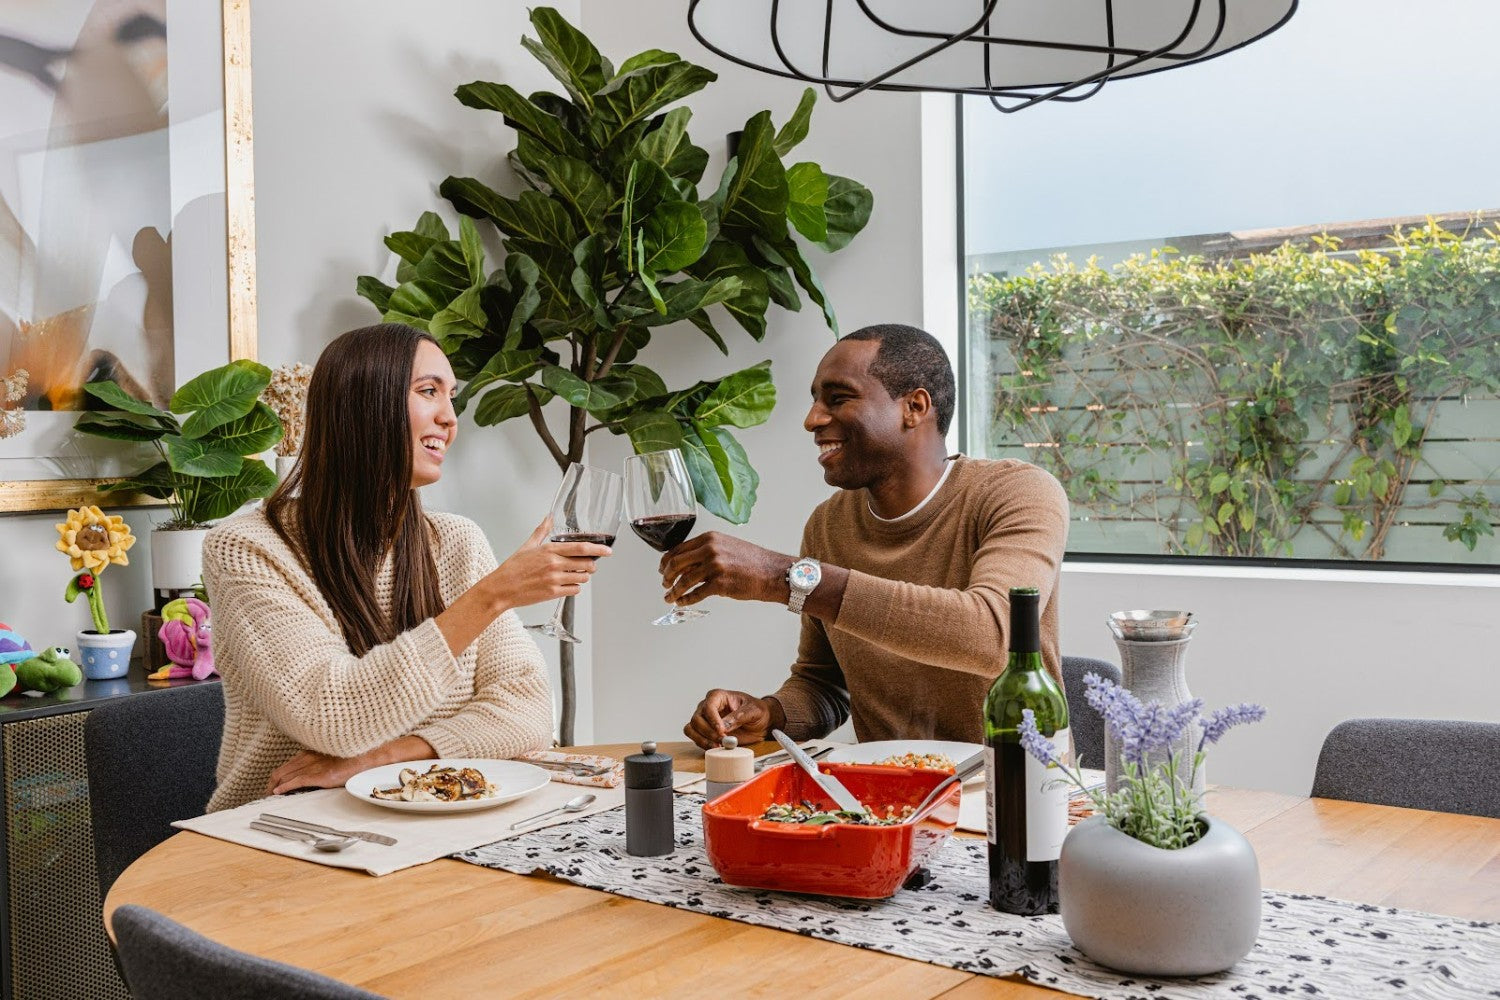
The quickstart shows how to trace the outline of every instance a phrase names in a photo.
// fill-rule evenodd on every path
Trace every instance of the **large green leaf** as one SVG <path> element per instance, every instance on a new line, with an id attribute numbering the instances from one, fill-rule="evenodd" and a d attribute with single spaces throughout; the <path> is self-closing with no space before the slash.
<path id="1" fill-rule="evenodd" d="M 680 201 L 662 201 L 643 222 L 644 258 L 638 262 L 641 270 L 653 276 L 672 274 L 689 266 L 703 255 L 708 230 L 704 218 L 696 204 Z"/>
<path id="2" fill-rule="evenodd" d="M 281 422 L 274 411 L 264 402 L 256 401 L 253 408 L 244 416 L 217 427 L 213 432 L 202 439 L 205 445 L 242 456 L 252 455 L 268 450 L 283 438 L 284 432 Z"/>
<path id="3" fill-rule="evenodd" d="M 808 134 L 811 115 L 817 96 L 811 87 L 805 89 L 793 114 L 777 133 L 772 146 L 779 157 L 785 158 L 794 147 L 804 140 Z"/>
<path id="4" fill-rule="evenodd" d="M 523 37 L 522 43 L 559 81 L 578 104 L 593 111 L 593 94 L 604 85 L 607 76 L 601 55 L 588 38 L 570 24 L 551 8 L 540 7 L 531 11 L 531 22 L 538 32 L 540 43 Z"/>
<path id="5" fill-rule="evenodd" d="M 631 415 L 624 420 L 623 427 L 636 454 L 682 447 L 683 439 L 682 426 L 672 414 L 660 411 L 643 411 Z"/>
<path id="6" fill-rule="evenodd" d="M 688 321 L 706 335 L 724 355 L 728 356 L 729 352 L 727 344 L 719 333 L 712 320 L 706 311 L 701 310 L 688 315 Z"/>
<path id="7" fill-rule="evenodd" d="M 434 243 L 438 242 L 435 238 L 412 231 L 397 231 L 386 236 L 384 242 L 387 247 L 405 262 L 412 265 L 419 263 Z"/>
<path id="8" fill-rule="evenodd" d="M 538 404 L 544 404 L 555 395 L 543 387 L 528 383 L 499 386 L 487 393 L 480 401 L 475 410 L 475 423 L 481 426 L 492 426 L 529 413 L 528 393 L 537 399 Z"/>
<path id="9" fill-rule="evenodd" d="M 149 424 L 140 422 L 127 416 L 97 412 L 85 412 L 74 424 L 74 430 L 94 436 L 115 440 L 144 442 L 158 440 L 169 430 L 154 421 Z"/>
<path id="10" fill-rule="evenodd" d="M 244 459 L 241 454 L 222 449 L 212 442 L 169 435 L 164 440 L 169 462 L 173 471 L 179 476 L 185 476 L 209 478 L 235 475 L 243 468 Z"/>
<path id="11" fill-rule="evenodd" d="M 608 213 L 614 201 L 614 196 L 605 181 L 585 162 L 569 157 L 552 157 L 544 164 L 543 171 L 554 193 L 573 209 L 578 220 L 590 234 L 604 233 Z"/>
<path id="12" fill-rule="evenodd" d="M 595 383 L 590 383 L 557 364 L 543 367 L 541 376 L 542 384 L 573 406 L 593 413 L 606 411 L 622 402 L 621 398 Z"/>
<path id="13" fill-rule="evenodd" d="M 836 252 L 846 246 L 868 223 L 873 205 L 873 195 L 866 187 L 848 178 L 829 174 L 827 196 L 824 207 L 828 237 L 818 244 L 823 249 L 829 252 Z"/>
<path id="14" fill-rule="evenodd" d="M 525 323 L 534 316 L 541 304 L 541 294 L 538 287 L 540 280 L 540 268 L 530 256 L 522 253 L 509 253 L 505 260 L 503 274 L 514 298 L 514 302 L 504 337 L 505 349 L 512 350 L 519 346 Z"/>
<path id="15" fill-rule="evenodd" d="M 460 211 L 470 216 L 490 218 L 506 235 L 543 245 L 556 247 L 570 251 L 577 240 L 576 232 L 562 204 L 536 191 L 523 191 L 516 200 L 501 195 L 473 178 L 449 177 L 442 182 L 438 191 Z"/>
<path id="16" fill-rule="evenodd" d="M 775 245 L 787 262 L 798 283 L 813 301 L 821 307 L 828 326 L 837 337 L 838 326 L 833 307 L 816 274 L 803 256 L 801 250 L 788 235 Z"/>
<path id="17" fill-rule="evenodd" d="M 253 408 L 260 394 L 271 381 L 271 369 L 248 359 L 240 359 L 203 373 L 184 384 L 171 398 L 170 407 L 173 412 L 193 414 L 183 423 L 182 433 L 185 438 L 200 438 L 216 427 L 246 414 Z"/>
<path id="18" fill-rule="evenodd" d="M 470 217 L 460 214 L 459 223 L 460 236 L 459 243 L 463 259 L 467 266 L 470 285 L 478 285 L 484 283 L 486 258 L 480 233 Z"/>
<path id="19" fill-rule="evenodd" d="M 660 125 L 646 134 L 636 146 L 635 155 L 656 163 L 670 176 L 696 184 L 701 179 L 708 160 L 706 151 L 692 144 L 685 131 L 692 114 L 688 107 L 673 108 L 662 117 Z"/>
<path id="20" fill-rule="evenodd" d="M 590 311 L 594 325 L 598 328 L 607 329 L 613 325 L 607 309 L 606 293 L 604 287 L 605 261 L 605 241 L 599 236 L 590 236 L 583 240 L 574 248 L 573 257 L 576 264 L 571 276 L 572 288 L 579 299 Z"/>
<path id="21" fill-rule="evenodd" d="M 433 315 L 429 323 L 429 331 L 447 354 L 456 341 L 483 336 L 487 331 L 488 318 L 482 305 L 482 286 L 475 286 L 464 290 L 443 308 Z"/>
<path id="22" fill-rule="evenodd" d="M 680 61 L 681 57 L 675 53 L 653 48 L 641 52 L 628 58 L 621 65 L 616 75 L 621 76 L 633 73 L 648 66 L 674 63 Z"/>
<path id="23" fill-rule="evenodd" d="M 374 276 L 368 275 L 360 275 L 357 280 L 356 288 L 357 294 L 371 302 L 379 312 L 384 313 L 388 310 L 390 298 L 395 289 Z"/>
<path id="24" fill-rule="evenodd" d="M 423 280 L 416 280 L 402 284 L 392 293 L 385 319 L 392 322 L 404 322 L 424 331 L 428 330 L 429 320 L 447 305 L 451 291 L 436 283 Z"/>
<path id="25" fill-rule="evenodd" d="M 416 279 L 432 282 L 452 291 L 464 289 L 472 285 L 471 270 L 458 241 L 435 241 L 416 267 Z"/>
<path id="26" fill-rule="evenodd" d="M 660 287 L 666 310 L 665 314 L 644 317 L 641 322 L 649 326 L 663 325 L 679 321 L 711 305 L 723 302 L 738 294 L 741 289 L 740 279 L 733 276 L 726 276 L 709 281 L 688 278 Z"/>
<path id="27" fill-rule="evenodd" d="M 246 459 L 240 471 L 235 475 L 201 481 L 192 495 L 184 500 L 184 514 L 195 523 L 207 523 L 230 515 L 251 500 L 269 495 L 278 483 L 277 475 L 260 459 Z"/>
<path id="28" fill-rule="evenodd" d="M 787 170 L 788 197 L 787 218 L 802 236 L 813 242 L 821 242 L 829 236 L 825 207 L 829 191 L 828 178 L 816 163 L 803 162 L 794 165 Z"/>
<path id="29" fill-rule="evenodd" d="M 729 425 L 741 428 L 759 425 L 768 419 L 776 401 L 776 393 L 771 373 L 771 362 L 768 360 L 722 378 L 715 389 L 694 411 L 693 420 L 706 427 Z"/>
<path id="30" fill-rule="evenodd" d="M 108 380 L 87 383 L 85 387 L 86 392 L 105 403 L 109 408 L 153 418 L 165 426 L 175 428 L 176 422 L 172 415 L 128 394 L 115 383 Z"/>
<path id="31" fill-rule="evenodd" d="M 168 499 L 173 495 L 178 481 L 169 464 L 163 460 L 128 479 L 100 484 L 99 490 L 106 493 L 120 491 L 142 492 L 157 499 Z"/>
<path id="32" fill-rule="evenodd" d="M 681 59 L 670 62 L 656 62 L 639 65 L 619 74 L 596 93 L 595 97 L 598 111 L 610 119 L 602 135 L 601 146 L 608 146 L 630 126 L 646 119 L 668 105 L 698 91 L 717 78 L 716 73 Z"/>
<path id="33" fill-rule="evenodd" d="M 450 234 L 445 224 L 439 215 L 431 211 L 423 211 L 413 229 L 416 234 L 439 240 L 446 240 L 450 238 Z"/>
<path id="34" fill-rule="evenodd" d="M 462 104 L 472 108 L 497 111 L 503 115 L 507 124 L 534 137 L 554 153 L 582 158 L 588 155 L 582 144 L 566 130 L 562 122 L 535 105 L 510 86 L 481 81 L 458 86 L 454 94 Z"/>
<path id="35" fill-rule="evenodd" d="M 491 358 L 478 373 L 471 378 L 455 398 L 455 409 L 461 412 L 478 392 L 497 381 L 520 382 L 539 370 L 542 364 L 539 349 L 522 351 L 502 351 Z"/>
<path id="36" fill-rule="evenodd" d="M 741 288 L 736 294 L 723 300 L 723 304 L 733 318 L 757 341 L 763 339 L 766 331 L 765 315 L 770 303 L 768 283 L 764 272 L 754 266 L 740 246 L 726 240 L 720 240 L 711 244 L 707 252 L 688 271 L 695 277 L 706 280 L 732 275 L 740 280 Z"/>
<path id="37" fill-rule="evenodd" d="M 721 225 L 726 228 L 743 228 L 774 238 L 785 232 L 788 195 L 786 171 L 774 151 L 769 112 L 759 112 L 746 123 L 736 154 L 714 199 L 719 204 Z"/>
<path id="38" fill-rule="evenodd" d="M 682 447 L 698 499 L 705 509 L 733 524 L 743 524 L 748 520 L 755 501 L 759 478 L 742 447 L 728 431 L 722 427 L 704 431 L 701 437 L 699 431 L 690 429 L 684 432 Z M 726 477 L 722 479 L 714 455 L 727 464 Z M 713 446 L 705 444 L 705 438 L 713 438 Z"/>

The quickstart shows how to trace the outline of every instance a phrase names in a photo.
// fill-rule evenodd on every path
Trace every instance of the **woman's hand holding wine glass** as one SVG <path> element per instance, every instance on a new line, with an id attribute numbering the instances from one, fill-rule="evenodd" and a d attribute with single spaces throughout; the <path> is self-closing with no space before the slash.
<path id="1" fill-rule="evenodd" d="M 549 537 L 552 543 L 588 543 L 606 546 L 613 545 L 620 518 L 623 481 L 617 474 L 573 463 L 569 467 L 554 499 L 550 519 Z M 567 642 L 581 641 L 565 628 L 561 617 L 566 596 L 559 598 L 550 619 L 543 624 L 525 626 L 530 630 Z"/>

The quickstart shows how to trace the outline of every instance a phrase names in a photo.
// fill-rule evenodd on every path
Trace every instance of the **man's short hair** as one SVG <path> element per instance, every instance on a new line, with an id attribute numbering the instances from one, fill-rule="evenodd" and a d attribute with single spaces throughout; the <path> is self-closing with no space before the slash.
<path id="1" fill-rule="evenodd" d="M 920 388 L 926 389 L 932 401 L 940 434 L 946 435 L 954 413 L 956 390 L 953 368 L 943 347 L 934 336 L 918 328 L 897 324 L 879 324 L 862 328 L 845 336 L 843 340 L 874 341 L 880 344 L 875 358 L 869 366 L 869 374 L 883 384 L 893 400 Z"/>

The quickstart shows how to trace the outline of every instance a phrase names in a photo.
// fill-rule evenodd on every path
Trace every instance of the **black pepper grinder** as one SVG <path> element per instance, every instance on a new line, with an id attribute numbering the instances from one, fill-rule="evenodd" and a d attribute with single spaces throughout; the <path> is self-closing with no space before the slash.
<path id="1" fill-rule="evenodd" d="M 638 856 L 659 856 L 669 854 L 674 850 L 672 759 L 669 755 L 657 753 L 656 742 L 647 741 L 642 744 L 641 753 L 624 757 L 626 848 L 628 854 Z"/>

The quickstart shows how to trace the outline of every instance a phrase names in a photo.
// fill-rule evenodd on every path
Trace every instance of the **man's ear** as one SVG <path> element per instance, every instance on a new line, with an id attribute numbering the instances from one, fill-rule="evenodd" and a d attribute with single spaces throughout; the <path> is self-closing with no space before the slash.
<path id="1" fill-rule="evenodd" d="M 926 389 L 920 387 L 905 395 L 903 406 L 903 424 L 909 428 L 915 428 L 931 416 L 933 412 L 931 396 Z"/>

